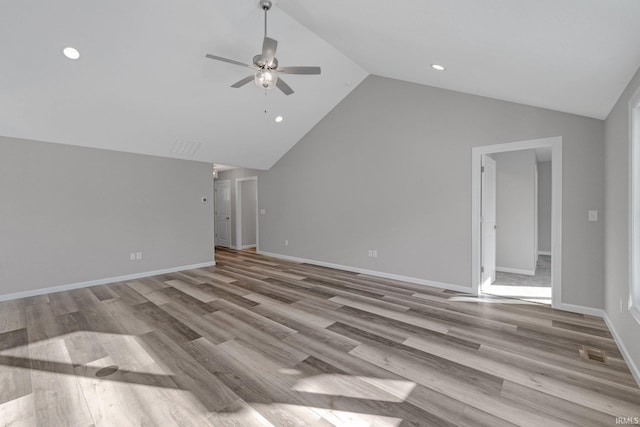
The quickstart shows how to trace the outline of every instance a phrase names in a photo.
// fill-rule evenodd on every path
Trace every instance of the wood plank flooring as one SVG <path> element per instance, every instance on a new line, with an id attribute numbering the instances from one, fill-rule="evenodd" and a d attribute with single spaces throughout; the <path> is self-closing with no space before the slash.
<path id="1" fill-rule="evenodd" d="M 503 426 L 615 425 L 616 417 L 640 417 L 640 391 L 602 319 L 553 310 L 545 306 L 495 299 L 479 299 L 448 291 L 260 256 L 252 252 L 216 251 L 217 266 L 0 303 L 0 425 L 7 426 L 208 426 L 374 426 Z M 584 345 L 606 351 L 609 364 L 582 359 L 579 351 Z"/>

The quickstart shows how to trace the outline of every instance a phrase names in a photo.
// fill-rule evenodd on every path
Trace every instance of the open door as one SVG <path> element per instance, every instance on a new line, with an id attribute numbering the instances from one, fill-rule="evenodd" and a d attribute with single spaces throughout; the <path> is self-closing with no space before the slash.
<path id="1" fill-rule="evenodd" d="M 231 224 L 230 220 L 231 210 L 230 181 L 226 180 L 222 181 L 217 181 L 214 186 L 215 194 L 215 246 L 230 247 L 231 245 Z"/>
<path id="2" fill-rule="evenodd" d="M 496 161 L 487 155 L 483 155 L 482 160 L 481 199 L 481 209 L 482 213 L 481 224 L 481 231 L 482 251 L 481 262 L 481 280 L 483 291 L 495 281 L 496 271 L 496 231 L 497 227 L 496 222 Z"/>

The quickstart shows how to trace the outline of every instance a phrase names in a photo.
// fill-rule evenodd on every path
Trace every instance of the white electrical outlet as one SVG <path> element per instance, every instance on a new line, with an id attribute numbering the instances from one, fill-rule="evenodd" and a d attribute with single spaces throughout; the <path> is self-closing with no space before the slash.
<path id="1" fill-rule="evenodd" d="M 266 210 L 264 209 L 260 209 L 260 213 L 261 215 L 265 215 L 266 214 Z"/>
<path id="2" fill-rule="evenodd" d="M 143 255 L 142 252 L 137 252 L 135 255 L 136 260 L 141 260 L 143 259 Z"/>
<path id="3" fill-rule="evenodd" d="M 588 213 L 588 221 L 593 222 L 597 222 L 598 220 L 598 211 L 596 210 L 589 210 Z"/>
<path id="4" fill-rule="evenodd" d="M 131 261 L 135 261 L 136 259 L 136 254 L 133 252 L 131 252 L 130 255 L 130 259 Z"/>
<path id="5" fill-rule="evenodd" d="M 372 257 L 377 258 L 378 254 L 377 255 L 377 250 L 372 250 Z"/>
<path id="6" fill-rule="evenodd" d="M 288 246 L 289 244 L 288 240 L 285 240 L 284 243 L 285 246 Z"/>

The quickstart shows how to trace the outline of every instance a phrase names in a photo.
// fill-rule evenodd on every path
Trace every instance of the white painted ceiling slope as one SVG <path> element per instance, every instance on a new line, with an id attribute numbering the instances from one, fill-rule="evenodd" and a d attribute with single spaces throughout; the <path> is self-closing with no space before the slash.
<path id="1" fill-rule="evenodd" d="M 204 58 L 209 53 L 247 62 L 261 49 L 263 17 L 256 0 L 194 0 L 189 2 L 57 0 L 7 0 L 0 2 L 0 135 L 266 169 L 270 167 L 316 124 L 369 73 L 598 118 L 605 118 L 640 63 L 640 0 L 405 0 L 400 2 L 361 0 L 312 2 L 299 0 L 278 0 L 270 15 L 269 35 L 279 41 L 278 58 L 281 65 L 322 65 L 322 76 L 285 76 L 296 93 L 288 97 L 275 90 L 265 93 L 250 84 L 238 90 L 228 87 L 251 71 Z M 194 156 L 170 154 L 177 139 L 202 144 Z M 66 59 L 60 51 L 68 45 L 77 48 L 82 56 L 77 62 Z M 432 62 L 447 66 L 445 73 L 430 69 Z M 273 121 L 278 114 L 285 118 L 279 125 Z"/>
<path id="2" fill-rule="evenodd" d="M 279 0 L 279 7 L 373 74 L 602 119 L 606 117 L 640 64 L 640 0 L 406 0 L 400 1 L 344 0 Z M 434 63 L 447 66 L 446 72 L 434 72 L 429 66 Z"/>
<path id="3" fill-rule="evenodd" d="M 229 88 L 231 84 L 250 74 L 252 70 L 204 58 L 209 53 L 251 63 L 252 57 L 261 51 L 263 32 L 263 13 L 256 0 L 196 0 L 192 1 L 122 0 L 95 1 L 79 0 L 2 0 L 0 6 L 0 135 L 44 141 L 171 157 L 177 157 L 263 169 L 269 168 L 311 129 L 367 75 L 365 70 L 275 6 L 269 14 L 269 35 L 279 41 L 277 56 L 281 65 L 318 65 L 323 68 L 320 76 L 284 76 L 285 80 L 296 92 L 288 97 L 275 89 L 266 93 L 251 84 L 239 89 Z M 175 155 L 170 152 L 177 139 L 202 143 L 194 155 Z M 76 61 L 65 59 L 61 50 L 68 45 L 78 49 L 82 57 Z M 282 123 L 274 123 L 277 115 L 285 117 Z"/>

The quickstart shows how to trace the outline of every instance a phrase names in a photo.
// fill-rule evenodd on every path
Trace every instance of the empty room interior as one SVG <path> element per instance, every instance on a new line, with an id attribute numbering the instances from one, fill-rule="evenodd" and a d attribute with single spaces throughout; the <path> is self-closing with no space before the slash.
<path id="1" fill-rule="evenodd" d="M 196 0 L 191 2 L 42 0 L 2 1 L 0 8 L 0 426 L 603 426 L 640 423 L 640 4 L 637 0 L 405 1 Z"/>

